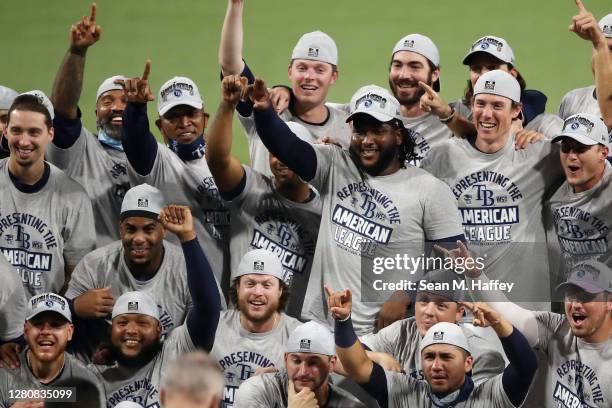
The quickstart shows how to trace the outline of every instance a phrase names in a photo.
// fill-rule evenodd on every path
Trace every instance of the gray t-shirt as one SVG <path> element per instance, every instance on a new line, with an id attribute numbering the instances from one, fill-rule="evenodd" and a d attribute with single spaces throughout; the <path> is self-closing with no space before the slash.
<path id="1" fill-rule="evenodd" d="M 385 372 L 387 381 L 388 399 L 388 408 L 403 408 L 407 407 L 414 408 L 431 408 L 436 406 L 433 404 L 429 395 L 429 383 L 416 380 L 410 376 L 403 374 L 391 372 Z M 503 389 L 502 380 L 502 374 L 500 374 L 476 385 L 466 401 L 453 405 L 453 408 L 515 408 Z"/>
<path id="2" fill-rule="evenodd" d="M 301 322 L 283 313 L 273 330 L 263 333 L 252 333 L 245 330 L 240 322 L 240 312 L 234 309 L 221 312 L 220 318 L 213 347 L 210 353 L 211 357 L 218 362 L 225 378 L 225 386 L 223 396 L 222 407 L 231 408 L 234 403 L 235 392 L 242 383 L 252 376 L 258 368 L 271 367 L 284 367 L 284 358 L 285 344 L 290 334 Z"/>
<path id="3" fill-rule="evenodd" d="M 79 260 L 94 248 L 95 234 L 91 203 L 82 187 L 53 165 L 49 165 L 50 171 L 48 180 L 40 190 L 30 193 L 21 192 L 15 186 L 8 175 L 8 158 L 0 161 L 0 250 L 21 276 L 26 293 L 30 296 L 46 292 L 59 293 L 65 282 L 65 265 L 77 265 Z"/>
<path id="4" fill-rule="evenodd" d="M 293 114 L 290 109 L 286 109 L 280 116 L 283 121 L 287 122 L 292 121 L 304 126 L 318 141 L 327 137 L 338 143 L 345 149 L 349 149 L 351 138 L 351 131 L 346 121 L 348 114 L 341 106 L 339 107 L 334 104 L 327 104 L 328 116 L 324 122 L 318 124 L 302 121 L 298 116 Z M 239 114 L 237 115 L 244 129 L 249 145 L 249 151 L 251 167 L 256 171 L 270 177 L 272 176 L 269 166 L 269 153 L 256 131 L 253 112 L 250 117 L 244 117 Z"/>
<path id="5" fill-rule="evenodd" d="M 252 377 L 248 380 L 244 382 L 236 392 L 235 399 L 234 408 L 250 408 L 254 407 L 263 408 L 278 408 L 287 407 L 288 383 L 288 378 L 286 370 L 284 368 L 275 373 L 268 373 L 261 375 Z M 337 387 L 330 383 L 330 391 L 327 403 L 324 408 L 365 408 L 365 406 L 352 395 L 346 391 Z"/>
<path id="6" fill-rule="evenodd" d="M 11 392 L 14 394 L 16 390 L 31 389 L 51 389 L 57 387 L 69 387 L 73 381 L 85 381 L 89 382 L 97 387 L 100 395 L 100 404 L 105 403 L 104 390 L 100 380 L 94 373 L 74 357 L 67 353 L 64 353 L 64 366 L 57 377 L 52 382 L 45 384 L 41 383 L 33 374 L 27 361 L 26 353 L 28 349 L 27 347 L 18 355 L 20 364 L 18 368 L 12 369 L 4 368 L 0 369 L 0 408 L 9 408 L 16 402 L 10 400 Z M 79 390 L 76 388 L 76 399 L 79 400 Z"/>
<path id="7" fill-rule="evenodd" d="M 157 154 L 152 170 L 148 175 L 139 175 L 128 163 L 128 171 L 131 184 L 135 186 L 143 183 L 147 183 L 161 190 L 166 204 L 176 204 L 190 206 L 193 215 L 196 233 L 199 241 L 215 275 L 218 283 L 223 284 L 223 278 L 229 271 L 229 253 L 228 240 L 230 220 L 230 214 L 226 203 L 222 200 L 204 157 L 189 161 L 183 161 L 167 147 L 158 143 Z M 178 238 L 172 234 L 168 238 L 171 242 L 178 243 Z"/>
<path id="8" fill-rule="evenodd" d="M 296 203 L 282 196 L 274 187 L 273 180 L 243 165 L 246 173 L 246 184 L 242 193 L 232 200 L 231 209 L 230 243 L 231 269 L 235 272 L 245 252 L 259 248 L 266 249 L 276 254 L 282 260 L 284 280 L 290 287 L 290 295 L 287 313 L 298 318 L 301 314 L 307 283 L 309 279 L 321 216 L 321 201 L 319 195 L 311 190 L 312 197 L 305 203 Z"/>
<path id="9" fill-rule="evenodd" d="M 0 341 L 6 341 L 15 339 L 23 334 L 23 328 L 26 315 L 26 307 L 27 301 L 25 292 L 19 276 L 10 263 L 2 256 L 0 256 L 0 282 L 3 282 L 0 286 Z"/>
<path id="10" fill-rule="evenodd" d="M 420 381 L 426 381 L 421 365 L 420 354 L 420 344 L 422 337 L 419 332 L 414 317 L 397 321 L 376 333 L 364 336 L 359 340 L 373 351 L 387 353 L 393 356 L 401 366 L 405 373 Z M 472 371 L 472 379 L 476 384 L 502 373 L 505 366 L 503 355 L 482 337 L 466 326 L 461 325 L 466 337 L 474 358 L 474 363 Z"/>
<path id="11" fill-rule="evenodd" d="M 570 185 L 566 181 L 549 200 L 549 209 L 554 231 L 550 246 L 556 258 L 561 258 L 560 270 L 566 273 L 570 272 L 573 265 L 582 261 L 594 259 L 612 267 L 612 203 L 612 165 L 606 161 L 603 178 L 592 188 L 583 192 L 575 193 Z"/>
<path id="12" fill-rule="evenodd" d="M 601 114 L 598 102 L 595 96 L 595 86 L 592 85 L 587 87 L 574 89 L 565 94 L 561 101 L 558 112 L 560 118 L 564 120 L 573 115 L 580 113 L 587 113 L 601 118 Z"/>
<path id="13" fill-rule="evenodd" d="M 150 361 L 143 366 L 135 367 L 124 366 L 116 364 L 112 366 L 106 366 L 90 365 L 89 367 L 101 376 L 106 393 L 106 408 L 112 408 L 122 401 L 133 401 L 145 407 L 157 408 L 161 407 L 160 398 L 161 381 L 165 370 L 166 365 L 185 353 L 196 350 L 192 341 L 186 325 L 182 325 L 171 332 L 170 336 L 166 339 L 160 352 Z"/>
<path id="14" fill-rule="evenodd" d="M 302 318 L 327 322 L 327 300 L 322 286 L 327 283 L 334 291 L 349 288 L 353 291 L 352 318 L 357 335 L 364 335 L 372 331 L 376 315 L 388 295 L 375 291 L 376 281 L 381 278 L 373 272 L 370 266 L 374 257 L 402 254 L 415 257 L 423 256 L 425 249 L 425 240 L 436 240 L 461 235 L 462 231 L 455 201 L 448 187 L 423 170 L 410 166 L 389 175 L 374 177 L 360 171 L 351 158 L 349 152 L 336 146 L 314 145 L 318 163 L 316 174 L 311 183 L 320 193 L 323 204 L 321 224 Z M 331 319 L 326 323 L 333 327 Z M 406 279 L 411 276 L 406 272 Z"/>
<path id="15" fill-rule="evenodd" d="M 536 348 L 544 352 L 547 356 L 547 366 L 540 367 L 539 371 L 545 370 L 546 382 L 546 408 L 570 408 L 574 407 L 607 408 L 612 406 L 612 339 L 598 344 L 591 344 L 573 335 L 569 323 L 564 315 L 547 312 L 535 312 L 539 330 Z"/>
<path id="16" fill-rule="evenodd" d="M 474 257 L 482 257 L 489 278 L 516 284 L 508 294 L 509 299 L 533 310 L 547 306 L 541 302 L 549 301 L 550 284 L 544 223 L 542 219 L 544 198 L 561 183 L 563 173 L 559 161 L 558 150 L 549 141 L 540 141 L 523 150 L 514 150 L 514 138 L 511 134 L 505 146 L 495 153 L 483 153 L 470 144 L 469 140 L 453 138 L 437 148 L 433 149 L 422 163 L 423 168 L 450 186 L 458 205 L 462 219 L 466 238 Z"/>
<path id="17" fill-rule="evenodd" d="M 155 276 L 145 281 L 136 280 L 130 271 L 125 261 L 125 252 L 121 241 L 116 241 L 86 255 L 76 267 L 72 275 L 66 294 L 66 298 L 73 299 L 91 289 L 108 287 L 115 299 L 129 291 L 136 291 L 148 293 L 157 303 L 162 331 L 162 340 L 166 338 L 174 328 L 182 325 L 192 304 L 191 296 L 188 288 L 185 261 L 181 248 L 164 240 L 164 254 L 162 262 Z M 86 347 L 77 349 L 79 357 L 89 362 L 86 356 L 90 355 L 100 343 L 108 342 L 111 322 L 107 320 L 98 319 L 88 322 L 88 334 L 79 338 L 88 340 Z"/>
<path id="18" fill-rule="evenodd" d="M 125 153 L 102 145 L 95 136 L 83 126 L 79 137 L 71 147 L 63 149 L 51 144 L 47 148 L 46 154 L 49 161 L 61 169 L 70 177 L 79 183 L 85 190 L 92 203 L 96 232 L 96 245 L 100 247 L 119 239 L 119 220 L 121 205 L 125 194 L 130 187 L 127 171 L 127 161 Z"/>

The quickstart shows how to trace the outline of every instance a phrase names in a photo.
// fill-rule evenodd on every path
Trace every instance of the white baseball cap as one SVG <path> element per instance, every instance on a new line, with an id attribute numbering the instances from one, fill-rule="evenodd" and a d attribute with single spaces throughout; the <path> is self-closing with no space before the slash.
<path id="1" fill-rule="evenodd" d="M 127 292 L 121 295 L 116 301 L 112 311 L 112 320 L 117 316 L 124 314 L 141 314 L 153 317 L 157 320 L 159 320 L 159 313 L 157 305 L 150 295 L 144 292 L 133 291 Z"/>
<path id="2" fill-rule="evenodd" d="M 602 119 L 594 115 L 584 113 L 580 113 L 571 116 L 566 119 L 562 130 L 560 134 L 552 139 L 551 142 L 556 142 L 561 141 L 563 137 L 568 137 L 573 139 L 584 145 L 591 146 L 597 144 L 601 144 L 610 148 L 610 142 L 607 128 Z"/>
<path id="3" fill-rule="evenodd" d="M 39 90 L 33 90 L 21 94 L 18 96 L 25 95 L 32 95 L 38 98 L 39 102 L 46 108 L 49 113 L 52 120 L 54 119 L 54 110 L 53 106 L 51 102 L 44 92 L 43 92 Z"/>
<path id="4" fill-rule="evenodd" d="M 164 200 L 162 192 L 158 189 L 148 184 L 144 183 L 129 189 L 125 195 L 121 207 L 120 220 L 130 217 L 140 217 L 151 218 L 157 220 L 160 213 L 164 205 Z"/>
<path id="5" fill-rule="evenodd" d="M 510 99 L 515 102 L 520 102 L 521 90 L 518 81 L 510 74 L 501 70 L 492 70 L 480 76 L 474 87 L 474 95 L 481 94 L 491 94 L 505 97 Z"/>
<path id="6" fill-rule="evenodd" d="M 478 39 L 477 41 L 473 43 L 463 61 L 463 65 L 470 65 L 471 58 L 474 54 L 482 52 L 489 54 L 502 61 L 513 66 L 516 65 L 514 54 L 512 49 L 506 40 L 500 37 L 488 35 Z"/>
<path id="7" fill-rule="evenodd" d="M 386 89 L 375 85 L 368 85 L 358 89 L 351 99 L 350 106 L 350 114 L 345 122 L 351 121 L 356 114 L 364 113 L 370 116 L 381 122 L 388 122 L 394 119 L 401 120 L 400 105 L 396 98 Z"/>
<path id="8" fill-rule="evenodd" d="M 120 85 L 115 83 L 116 80 L 121 80 L 126 81 L 128 78 L 122 75 L 115 75 L 104 80 L 99 86 L 97 90 L 96 97 L 96 103 L 102 95 L 107 92 L 113 90 L 123 90 L 123 87 Z"/>
<path id="9" fill-rule="evenodd" d="M 68 302 L 63 296 L 49 292 L 31 297 L 27 305 L 26 320 L 29 320 L 41 313 L 48 312 L 54 312 L 65 318 L 68 322 L 72 322 L 71 314 Z"/>
<path id="10" fill-rule="evenodd" d="M 435 67 L 439 68 L 440 62 L 439 50 L 435 44 L 429 37 L 419 34 L 409 34 L 398 41 L 393 49 L 392 55 L 395 55 L 399 51 L 410 51 L 421 55 L 428 59 Z M 432 88 L 436 91 L 440 91 L 440 82 L 439 78 L 433 84 Z"/>
<path id="11" fill-rule="evenodd" d="M 604 17 L 599 21 L 599 26 L 604 34 L 605 38 L 612 38 L 612 12 Z"/>
<path id="12" fill-rule="evenodd" d="M 317 142 L 316 137 L 304 126 L 296 122 L 290 121 L 286 122 L 286 124 L 295 135 L 300 139 L 311 144 Z"/>
<path id="13" fill-rule="evenodd" d="M 420 352 L 421 352 L 427 347 L 434 344 L 447 344 L 456 346 L 463 349 L 469 354 L 471 354 L 467 339 L 461 327 L 457 324 L 446 322 L 440 322 L 430 327 L 421 341 Z"/>
<path id="14" fill-rule="evenodd" d="M 283 279 L 283 271 L 282 264 L 278 256 L 272 252 L 265 249 L 256 249 L 248 252 L 243 256 L 238 266 L 237 270 L 233 271 L 231 281 L 241 276 L 249 274 L 270 275 L 275 277 L 282 281 Z"/>
<path id="15" fill-rule="evenodd" d="M 319 61 L 338 66 L 338 53 L 336 43 L 330 36 L 323 32 L 319 31 L 313 31 L 305 34 L 299 39 L 292 52 L 291 60 L 300 59 Z"/>
<path id="16" fill-rule="evenodd" d="M 203 101 L 198 88 L 194 81 L 186 77 L 177 76 L 172 78 L 163 84 L 160 89 L 157 100 L 157 107 L 159 115 L 162 116 L 175 106 L 183 105 L 187 105 L 197 109 L 202 109 L 203 105 Z"/>
<path id="17" fill-rule="evenodd" d="M 144 408 L 143 406 L 135 402 L 131 401 L 123 401 L 119 403 L 113 408 Z"/>
<path id="18" fill-rule="evenodd" d="M 18 95 L 18 93 L 14 90 L 10 88 L 4 86 L 0 86 L 0 110 L 8 110 L 12 104 L 14 100 Z"/>
<path id="19" fill-rule="evenodd" d="M 286 353 L 311 353 L 332 356 L 336 355 L 334 336 L 330 330 L 324 326 L 314 321 L 310 321 L 295 328 L 290 335 L 287 341 L 285 348 Z"/>
<path id="20" fill-rule="evenodd" d="M 612 293 L 612 270 L 606 265 L 597 261 L 586 261 L 577 265 L 573 268 L 569 278 L 564 282 L 556 287 L 557 291 L 571 286 L 576 286 L 591 294 L 596 294 L 606 291 Z"/>

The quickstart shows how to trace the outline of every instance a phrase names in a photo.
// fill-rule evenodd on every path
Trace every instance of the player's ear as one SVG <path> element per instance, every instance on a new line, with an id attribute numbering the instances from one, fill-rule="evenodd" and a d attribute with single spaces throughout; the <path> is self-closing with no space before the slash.
<path id="1" fill-rule="evenodd" d="M 522 103 L 520 102 L 512 102 L 511 107 L 511 116 L 513 120 L 517 118 L 519 118 L 518 117 L 522 110 Z"/>
<path id="2" fill-rule="evenodd" d="M 330 85 L 335 83 L 337 80 L 339 76 L 339 71 L 337 67 L 338 66 L 332 65 L 332 75 Z"/>
<path id="3" fill-rule="evenodd" d="M 440 75 L 440 67 L 436 68 L 432 71 L 432 83 L 436 82 L 439 79 Z"/>
<path id="4" fill-rule="evenodd" d="M 208 113 L 203 111 L 203 129 L 206 129 L 210 116 Z"/>
<path id="5" fill-rule="evenodd" d="M 155 124 L 158 129 L 158 130 L 162 131 L 161 124 L 161 118 L 159 118 L 155 120 Z"/>
<path id="6" fill-rule="evenodd" d="M 517 78 L 518 76 L 518 70 L 516 68 L 512 67 L 509 72 L 514 78 Z"/>
<path id="7" fill-rule="evenodd" d="M 465 365 L 464 369 L 465 373 L 470 373 L 468 372 L 472 371 L 473 365 L 473 357 L 470 355 L 468 355 L 465 361 Z"/>
<path id="8" fill-rule="evenodd" d="M 607 158 L 609 154 L 609 148 L 605 146 L 602 146 L 600 150 L 600 157 L 602 160 L 603 161 L 607 160 Z"/>
<path id="9" fill-rule="evenodd" d="M 74 332 L 74 325 L 72 324 L 68 324 L 68 341 L 72 340 L 72 339 Z"/>

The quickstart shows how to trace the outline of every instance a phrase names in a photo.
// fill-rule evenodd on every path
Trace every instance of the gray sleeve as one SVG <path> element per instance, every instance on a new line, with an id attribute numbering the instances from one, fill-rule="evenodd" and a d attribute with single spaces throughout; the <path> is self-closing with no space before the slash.
<path id="1" fill-rule="evenodd" d="M 399 320 L 384 328 L 378 332 L 366 335 L 360 338 L 360 341 L 368 347 L 371 351 L 387 353 L 393 355 L 394 359 L 399 357 L 394 355 L 397 342 L 398 342 L 401 334 L 402 326 L 402 320 Z"/>
<path id="2" fill-rule="evenodd" d="M 526 129 L 534 130 L 545 135 L 546 139 L 550 140 L 554 137 L 560 134 L 562 130 L 564 122 L 561 118 L 556 115 L 548 114 L 542 114 L 534 120 L 528 124 L 527 123 Z"/>
<path id="3" fill-rule="evenodd" d="M 325 104 L 329 107 L 337 109 L 345 113 L 347 116 L 350 115 L 350 104 L 348 103 L 336 103 L 328 102 Z"/>
<path id="4" fill-rule="evenodd" d="M 262 407 L 277 408 L 271 401 L 268 401 L 265 395 L 265 387 L 261 378 L 261 376 L 254 376 L 243 382 L 237 390 L 236 390 L 233 407 L 236 408 L 243 408 Z"/>
<path id="5" fill-rule="evenodd" d="M 242 116 L 238 111 L 236 111 L 238 119 L 242 126 L 244 130 L 246 138 L 250 141 L 253 137 L 258 137 L 256 130 L 253 111 L 251 115 L 247 117 Z"/>
<path id="6" fill-rule="evenodd" d="M 324 186 L 328 181 L 331 170 L 335 163 L 335 156 L 342 153 L 340 153 L 342 149 L 334 145 L 327 145 L 317 144 L 313 145 L 317 160 L 317 169 L 314 177 L 309 183 L 320 192 L 325 190 Z"/>
<path id="7" fill-rule="evenodd" d="M 533 312 L 538 328 L 538 342 L 534 347 L 547 353 L 551 340 L 554 336 L 558 328 L 563 322 L 565 320 L 565 316 L 560 314 L 543 311 Z"/>
<path id="8" fill-rule="evenodd" d="M 472 378 L 475 384 L 478 384 L 484 381 L 502 373 L 506 365 L 503 356 L 497 351 L 490 349 L 482 352 L 475 358 L 472 370 L 473 373 Z"/>
<path id="9" fill-rule="evenodd" d="M 27 300 L 25 291 L 17 273 L 7 261 L 0 255 L 3 258 L 0 263 L 0 269 L 2 270 L 3 282 L 3 292 L 8 296 L 3 296 L 3 301 L 0 305 L 0 341 L 6 341 L 15 339 L 23 334 L 23 329 L 26 313 L 26 308 Z"/>
<path id="10" fill-rule="evenodd" d="M 75 265 L 89 252 L 95 248 L 95 229 L 93 219 L 93 212 L 91 203 L 82 187 L 78 185 L 79 189 L 70 195 L 70 201 L 71 207 L 62 233 L 64 240 L 64 248 L 63 253 L 66 265 Z"/>
<path id="11" fill-rule="evenodd" d="M 88 257 L 86 256 L 79 261 L 72 273 L 65 296 L 69 299 L 73 299 L 79 296 L 89 290 L 96 288 L 96 284 L 92 278 L 88 265 Z"/>
<path id="12" fill-rule="evenodd" d="M 164 342 L 164 351 L 169 351 L 163 356 L 169 361 L 181 355 L 195 350 L 196 348 L 189 334 L 186 323 L 171 331 L 169 337 Z"/>
<path id="13" fill-rule="evenodd" d="M 57 147 L 53 142 L 49 144 L 46 149 L 46 157 L 48 161 L 64 171 L 70 167 L 71 163 L 82 160 L 85 155 L 88 140 L 94 136 L 82 125 L 80 134 L 72 146 L 65 149 Z"/>
<path id="14" fill-rule="evenodd" d="M 431 240 L 437 240 L 454 236 L 463 235 L 463 231 L 456 199 L 447 185 L 438 179 L 433 179 L 423 191 L 426 193 L 424 205 L 424 216 L 423 223 L 426 239 Z"/>

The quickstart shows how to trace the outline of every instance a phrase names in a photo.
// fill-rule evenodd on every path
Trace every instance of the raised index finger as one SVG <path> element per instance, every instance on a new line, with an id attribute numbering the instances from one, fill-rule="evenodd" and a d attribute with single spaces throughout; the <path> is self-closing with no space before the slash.
<path id="1" fill-rule="evenodd" d="M 144 72 L 142 78 L 140 79 L 144 80 L 148 80 L 149 75 L 151 68 L 151 61 L 149 60 L 147 60 L 145 64 Z"/>
<path id="2" fill-rule="evenodd" d="M 420 87 L 428 93 L 428 95 L 433 96 L 437 95 L 436 94 L 434 90 L 429 86 L 423 82 L 421 81 L 418 82 L 418 83 Z"/>
<path id="3" fill-rule="evenodd" d="M 575 0 L 576 5 L 580 11 L 586 11 L 586 9 L 581 0 Z"/>
<path id="4" fill-rule="evenodd" d="M 92 3 L 91 7 L 90 22 L 93 24 L 95 24 L 96 17 L 97 11 L 97 7 L 96 3 Z"/>

